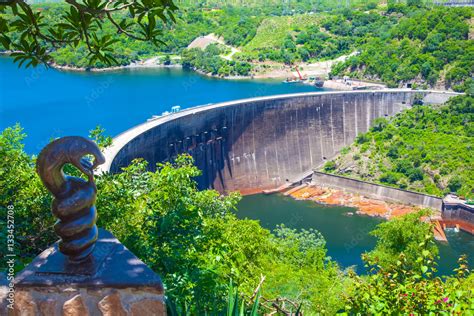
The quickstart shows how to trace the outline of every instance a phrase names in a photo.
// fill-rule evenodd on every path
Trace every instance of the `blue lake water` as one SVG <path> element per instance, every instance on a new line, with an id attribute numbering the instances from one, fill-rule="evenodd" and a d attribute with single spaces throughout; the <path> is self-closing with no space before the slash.
<path id="1" fill-rule="evenodd" d="M 173 105 L 179 105 L 183 108 L 204 104 L 258 96 L 302 92 L 317 91 L 317 88 L 300 84 L 284 84 L 275 80 L 224 80 L 205 77 L 192 72 L 174 69 L 125 70 L 115 72 L 93 73 L 62 72 L 42 67 L 31 69 L 18 68 L 9 57 L 0 57 L 0 130 L 19 122 L 28 135 L 25 141 L 25 148 L 28 153 L 35 154 L 53 138 L 68 135 L 78 135 L 87 136 L 89 131 L 98 125 L 104 127 L 109 135 L 115 135 L 133 126 L 141 123 L 152 116 L 169 110 Z M 327 240 L 328 253 L 343 266 L 357 265 L 361 266 L 360 254 L 374 247 L 375 240 L 367 234 L 381 220 L 373 218 L 355 216 L 349 217 L 345 215 L 347 208 L 321 206 L 311 202 L 297 201 L 277 195 L 271 197 L 257 195 L 244 198 L 239 207 L 239 216 L 260 219 L 263 226 L 272 229 L 278 224 L 282 223 L 295 228 L 314 228 L 320 230 Z M 443 272 L 449 272 L 455 265 L 457 257 L 462 253 L 468 253 L 474 261 L 474 238 L 464 233 L 449 233 L 450 245 L 440 245 L 441 260 L 439 269 Z"/>
<path id="2" fill-rule="evenodd" d="M 210 103 L 260 96 L 322 90 L 308 85 L 298 84 L 285 84 L 275 80 L 225 80 L 205 77 L 192 72 L 174 68 L 158 69 L 123 70 L 114 72 L 98 73 L 63 72 L 42 67 L 31 69 L 18 68 L 9 57 L 0 57 L 0 130 L 19 122 L 28 135 L 25 148 L 28 153 L 37 153 L 52 138 L 68 135 L 76 135 L 87 136 L 89 131 L 99 124 L 105 128 L 107 134 L 113 136 L 133 126 L 141 123 L 152 116 L 169 110 L 173 105 L 179 105 L 183 108 Z"/>

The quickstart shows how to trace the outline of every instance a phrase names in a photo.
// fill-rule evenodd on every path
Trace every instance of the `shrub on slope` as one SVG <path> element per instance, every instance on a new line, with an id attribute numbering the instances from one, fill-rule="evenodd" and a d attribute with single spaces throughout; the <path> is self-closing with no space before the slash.
<path id="1" fill-rule="evenodd" d="M 365 38 L 365 42 L 359 48 L 360 54 L 352 57 L 332 70 L 333 75 L 348 75 L 354 77 L 366 78 L 382 80 L 392 87 L 402 86 L 405 82 L 413 82 L 453 89 L 459 91 L 465 91 L 467 87 L 472 81 L 472 74 L 474 70 L 474 42 L 469 37 L 469 24 L 473 15 L 473 8 L 453 8 L 437 7 L 432 9 L 423 8 L 415 10 L 411 9 L 399 21 L 385 36 L 370 36 Z"/>
<path id="2" fill-rule="evenodd" d="M 432 194 L 440 196 L 451 191 L 466 196 L 473 196 L 474 182 L 474 157 L 472 153 L 474 146 L 474 96 L 460 96 L 450 100 L 446 105 L 441 106 L 419 105 L 405 111 L 388 120 L 384 119 L 377 119 L 368 133 L 359 136 L 349 148 L 345 148 L 335 160 L 326 164 L 326 171 L 401 188 Z"/>

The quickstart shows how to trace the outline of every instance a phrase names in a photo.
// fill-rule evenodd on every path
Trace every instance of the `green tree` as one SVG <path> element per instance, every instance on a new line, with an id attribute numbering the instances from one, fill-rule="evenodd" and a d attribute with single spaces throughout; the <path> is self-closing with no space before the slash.
<path id="1" fill-rule="evenodd" d="M 7 206 L 11 205 L 14 209 L 15 231 L 15 244 L 14 249 L 16 256 L 17 270 L 21 268 L 39 253 L 55 241 L 55 235 L 52 227 L 54 220 L 49 211 L 52 200 L 36 174 L 34 161 L 23 150 L 22 141 L 26 136 L 18 124 L 13 127 L 7 128 L 0 134 L 0 175 L 0 209 L 1 213 L 0 222 L 0 242 L 6 246 L 6 234 Z M 7 249 L 3 246 L 0 250 L 1 257 L 5 258 Z M 6 269 L 6 261 L 2 260 L 0 264 L 0 270 Z"/>
<path id="2" fill-rule="evenodd" d="M 448 187 L 451 192 L 457 192 L 460 188 L 461 190 L 462 184 L 462 179 L 456 175 L 449 180 Z"/>
<path id="3" fill-rule="evenodd" d="M 105 129 L 100 126 L 96 126 L 96 128 L 90 131 L 89 130 L 89 135 L 91 139 L 92 139 L 98 144 L 100 148 L 104 148 L 108 147 L 113 144 L 112 143 L 113 139 L 109 136 L 105 136 Z"/>
<path id="4" fill-rule="evenodd" d="M 67 0 L 68 9 L 61 12 L 59 17 L 45 24 L 45 17 L 42 11 L 37 10 L 29 3 L 25 1 L 5 1 L 0 3 L 0 42 L 4 48 L 15 51 L 12 55 L 21 67 L 26 61 L 26 66 L 35 66 L 40 63 L 47 64 L 51 59 L 50 49 L 66 46 L 76 47 L 81 43 L 87 46 L 90 65 L 97 61 L 108 65 L 119 63 L 113 54 L 112 45 L 119 40 L 112 34 L 118 33 L 130 38 L 141 41 L 160 42 L 161 31 L 157 27 L 157 21 L 174 21 L 174 13 L 177 9 L 172 0 L 130 1 L 126 0 L 112 1 L 95 0 L 91 1 L 83 1 Z M 101 31 L 105 19 L 113 25 L 114 30 L 108 33 Z M 8 21 L 4 15 L 8 8 L 15 17 L 14 21 Z M 20 36 L 14 37 L 11 32 L 15 32 Z M 124 11 L 130 18 L 125 17 Z"/>
<path id="5" fill-rule="evenodd" d="M 379 224 L 375 230 L 370 234 L 377 237 L 377 243 L 374 249 L 366 254 L 367 260 L 375 262 L 380 266 L 386 268 L 397 263 L 399 259 L 400 254 L 404 255 L 405 261 L 404 265 L 408 268 L 416 266 L 416 261 L 419 255 L 419 247 L 420 243 L 425 243 L 425 249 L 435 258 L 438 253 L 438 248 L 432 239 L 432 228 L 430 224 L 421 219 L 430 215 L 428 210 L 410 214 Z"/>
<path id="6" fill-rule="evenodd" d="M 442 279 L 442 278 L 435 276 L 436 270 L 435 257 L 431 251 L 432 236 L 428 235 L 412 250 L 416 251 L 416 258 L 415 263 L 407 259 L 404 253 L 399 254 L 397 261 L 387 266 L 379 264 L 378 258 L 364 257 L 370 270 L 369 274 L 366 278 L 351 274 L 355 282 L 353 294 L 346 297 L 345 311 L 351 314 L 370 315 L 386 314 L 391 315 L 436 315 L 440 314 L 453 315 L 470 315 L 474 309 L 474 277 L 468 268 L 466 258 L 462 256 L 459 260 L 459 266 L 455 271 L 455 276 Z"/>

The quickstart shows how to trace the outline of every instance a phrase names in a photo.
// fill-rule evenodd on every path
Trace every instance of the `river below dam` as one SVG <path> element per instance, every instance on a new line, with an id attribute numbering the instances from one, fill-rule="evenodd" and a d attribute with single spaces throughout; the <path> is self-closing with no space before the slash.
<path id="1" fill-rule="evenodd" d="M 0 130 L 19 122 L 28 136 L 24 141 L 26 151 L 30 154 L 36 154 L 53 138 L 69 135 L 87 136 L 90 130 L 99 125 L 106 129 L 106 134 L 113 136 L 145 121 L 153 115 L 158 115 L 176 105 L 186 108 L 193 106 L 258 96 L 324 90 L 301 84 L 284 84 L 277 80 L 224 80 L 202 76 L 192 72 L 174 68 L 124 70 L 98 73 L 84 72 L 62 72 L 40 66 L 32 69 L 18 68 L 9 57 L 0 57 Z M 346 213 L 355 211 L 349 208 L 323 206 L 307 201 L 298 201 L 279 195 L 256 195 L 244 197 L 239 206 L 238 216 L 259 219 L 264 227 L 272 230 L 277 224 L 284 223 L 291 228 L 314 228 L 320 231 L 327 241 L 328 254 L 343 267 L 354 265 L 363 270 L 360 254 L 375 247 L 375 239 L 368 234 L 382 219 L 360 216 L 347 216 Z M 440 272 L 450 273 L 455 266 L 459 255 L 466 252 L 474 261 L 474 238 L 468 234 L 448 231 L 449 245 L 440 244 Z"/>
<path id="2" fill-rule="evenodd" d="M 347 207 L 322 205 L 311 201 L 301 201 L 279 194 L 266 195 L 262 194 L 243 196 L 238 206 L 237 217 L 259 220 L 262 226 L 270 230 L 283 223 L 289 228 L 304 229 L 312 228 L 318 230 L 325 238 L 329 256 L 344 268 L 355 266 L 358 272 L 364 272 L 365 268 L 361 258 L 361 254 L 374 248 L 377 239 L 369 234 L 377 225 L 385 220 L 380 218 L 360 215 L 351 215 L 347 213 L 355 213 L 356 209 Z M 461 231 L 447 230 L 446 233 L 449 243 L 437 243 L 439 250 L 438 268 L 440 275 L 452 274 L 457 265 L 457 260 L 461 254 L 467 254 L 471 267 L 474 266 L 474 238 L 467 233 Z"/>

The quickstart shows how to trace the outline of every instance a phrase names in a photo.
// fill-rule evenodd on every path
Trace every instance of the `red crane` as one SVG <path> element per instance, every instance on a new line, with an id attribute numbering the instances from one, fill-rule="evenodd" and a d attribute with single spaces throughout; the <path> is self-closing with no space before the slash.
<path id="1" fill-rule="evenodd" d="M 298 74 L 299 78 L 299 79 L 303 81 L 304 80 L 302 76 L 299 71 L 298 66 L 295 66 L 295 69 Z"/>

